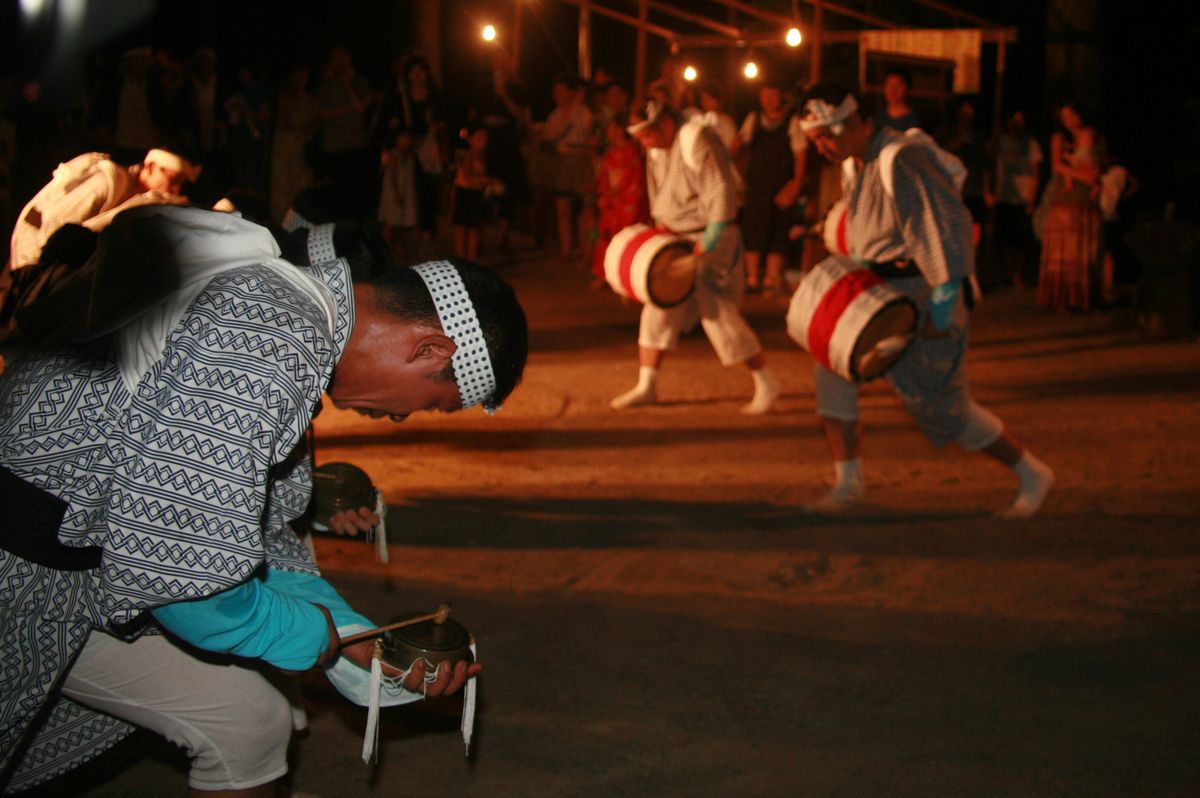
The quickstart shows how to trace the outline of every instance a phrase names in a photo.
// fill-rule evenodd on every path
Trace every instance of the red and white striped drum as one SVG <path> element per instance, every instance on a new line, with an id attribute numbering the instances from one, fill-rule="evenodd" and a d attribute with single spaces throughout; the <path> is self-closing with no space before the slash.
<path id="1" fill-rule="evenodd" d="M 847 227 L 848 208 L 845 199 L 839 199 L 832 205 L 825 218 L 823 225 L 823 241 L 830 254 L 841 255 L 850 255 L 848 240 Z"/>
<path id="2" fill-rule="evenodd" d="M 849 257 L 833 255 L 816 265 L 804 278 L 792 298 L 787 317 L 787 327 L 790 337 L 803 347 L 813 358 L 831 371 L 852 382 L 865 382 L 882 376 L 899 358 L 915 336 L 918 314 L 913 301 L 887 284 L 885 280 Z"/>
<path id="3" fill-rule="evenodd" d="M 604 261 L 606 279 L 612 289 L 622 296 L 662 308 L 670 308 L 683 302 L 691 295 L 694 284 L 696 265 L 692 252 L 694 245 L 689 239 L 648 225 L 639 224 L 626 227 L 614 236 L 607 248 Z"/>

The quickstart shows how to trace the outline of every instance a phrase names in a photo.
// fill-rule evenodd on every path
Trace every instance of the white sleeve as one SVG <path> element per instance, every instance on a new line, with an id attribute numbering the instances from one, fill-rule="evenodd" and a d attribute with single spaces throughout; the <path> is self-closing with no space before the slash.
<path id="1" fill-rule="evenodd" d="M 715 127 L 722 142 L 728 150 L 734 138 L 739 134 L 732 118 L 727 115 L 720 115 L 717 120 Z"/>
<path id="2" fill-rule="evenodd" d="M 801 125 L 801 120 L 799 115 L 793 114 L 790 118 L 788 126 L 788 136 L 792 152 L 798 154 L 804 152 L 808 146 L 808 140 Z"/>
<path id="3" fill-rule="evenodd" d="M 739 136 L 743 144 L 749 144 L 753 138 L 755 127 L 755 120 L 756 112 L 751 111 L 745 119 L 739 131 Z"/>

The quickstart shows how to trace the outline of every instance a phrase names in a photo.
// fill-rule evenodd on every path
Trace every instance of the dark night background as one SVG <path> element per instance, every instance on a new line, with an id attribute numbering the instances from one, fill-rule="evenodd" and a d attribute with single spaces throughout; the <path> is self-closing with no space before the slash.
<path id="1" fill-rule="evenodd" d="M 1144 179 L 1144 202 L 1178 201 L 1182 210 L 1190 209 L 1200 175 L 1196 144 L 1200 139 L 1199 61 L 1192 55 L 1200 41 L 1199 15 L 1191 5 L 1162 2 L 1079 2 L 1043 0 L 1003 3 L 957 0 L 954 6 L 1018 29 L 1018 41 L 1008 49 L 1004 107 L 1025 107 L 1043 142 L 1049 138 L 1053 100 L 1069 94 L 1093 106 L 1099 126 L 1120 158 Z M 410 0 L 364 0 L 338 3 L 214 0 L 193 3 L 140 0 L 86 4 L 85 0 L 9 0 L 5 5 L 3 67 L 8 87 L 39 77 L 45 86 L 42 108 L 69 102 L 130 46 L 147 45 L 167 48 L 181 58 L 202 45 L 216 48 L 223 76 L 246 64 L 270 81 L 296 62 L 318 65 L 330 46 L 343 43 L 352 53 L 358 70 L 380 87 L 387 82 L 392 55 L 426 48 L 415 20 L 424 4 Z M 478 35 L 484 21 L 498 25 L 503 47 L 513 21 L 513 1 L 441 2 L 442 79 L 452 120 L 465 112 L 473 93 L 487 89 L 489 48 Z M 577 7 L 558 0 L 524 0 L 520 69 L 537 118 L 549 111 L 549 83 L 555 73 L 576 69 Z M 631 88 L 634 76 L 635 35 L 630 27 L 593 13 L 593 64 Z M 963 23 L 910 0 L 873 0 L 846 5 L 914 27 L 965 27 Z M 71 38 L 60 25 L 21 30 L 20 7 L 68 8 L 87 7 L 81 35 Z M 780 68 L 799 83 L 807 78 L 808 48 L 753 52 L 755 59 Z M 831 45 L 825 51 L 825 77 L 857 80 L 857 58 L 854 45 Z M 1083 48 L 1094 54 L 1088 68 L 1048 76 L 1047 48 Z M 709 77 L 729 74 L 734 57 L 724 48 L 684 53 Z M 995 45 L 984 45 L 980 108 L 991 109 L 994 80 Z M 728 80 L 731 110 L 737 118 L 754 103 L 753 93 L 743 80 Z M 648 79 L 654 77 L 668 46 L 651 34 L 647 62 Z M 727 12 L 714 2 L 686 3 L 688 10 L 725 22 Z M 653 14 L 651 19 L 687 34 L 701 31 L 678 20 Z M 863 26 L 829 11 L 825 17 L 829 30 Z M 789 15 L 791 3 L 779 0 L 758 6 Z M 609 0 L 607 6 L 635 14 L 633 0 Z M 741 23 L 765 33 L 769 24 L 743 18 Z M 799 3 L 801 26 L 812 17 L 809 5 Z"/>

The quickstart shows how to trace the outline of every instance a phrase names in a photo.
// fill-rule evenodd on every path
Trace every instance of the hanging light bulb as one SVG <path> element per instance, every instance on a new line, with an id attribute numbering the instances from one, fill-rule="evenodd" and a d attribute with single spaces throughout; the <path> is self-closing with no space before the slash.
<path id="1" fill-rule="evenodd" d="M 759 73 L 759 69 L 757 65 L 754 61 L 748 61 L 743 68 L 743 72 L 746 78 L 752 80 L 758 77 Z"/>
<path id="2" fill-rule="evenodd" d="M 698 76 L 698 72 L 694 66 L 689 65 L 684 68 L 683 73 L 684 79 L 690 82 L 696 80 Z"/>
<path id="3" fill-rule="evenodd" d="M 486 41 L 490 42 L 495 40 L 497 37 L 497 33 L 496 29 L 493 25 L 489 24 L 483 27 L 482 32 L 482 38 Z"/>
<path id="4" fill-rule="evenodd" d="M 800 30 L 796 27 L 792 27 L 787 31 L 785 40 L 788 45 L 792 47 L 796 47 L 800 45 L 802 40 L 802 35 Z"/>

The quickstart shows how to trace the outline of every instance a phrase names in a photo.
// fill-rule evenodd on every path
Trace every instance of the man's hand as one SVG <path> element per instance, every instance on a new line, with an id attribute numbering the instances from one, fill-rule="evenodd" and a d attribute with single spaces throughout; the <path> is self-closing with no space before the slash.
<path id="1" fill-rule="evenodd" d="M 426 665 L 425 660 L 418 660 L 403 682 L 405 688 L 412 692 L 423 692 L 428 697 L 454 694 L 462 689 L 468 679 L 477 675 L 482 669 L 482 664 L 462 662 L 455 663 L 453 668 L 446 662 L 441 663 L 437 670 L 437 678 L 425 685 Z M 360 667 L 370 670 L 374 647 L 374 640 L 365 640 L 341 649 L 341 654 Z M 384 674 L 391 677 L 399 677 L 403 672 L 385 663 L 381 663 Z"/>
<path id="2" fill-rule="evenodd" d="M 329 644 L 325 651 L 321 654 L 316 663 L 316 666 L 323 666 L 337 657 L 340 644 L 340 639 L 336 625 L 329 610 L 324 605 L 316 604 L 315 606 L 320 610 L 326 619 L 329 636 Z"/>
<path id="3" fill-rule="evenodd" d="M 329 527 L 335 534 L 343 536 L 356 536 L 372 531 L 380 522 L 380 517 L 368 507 L 362 507 L 357 509 L 337 512 L 330 516 Z"/>

